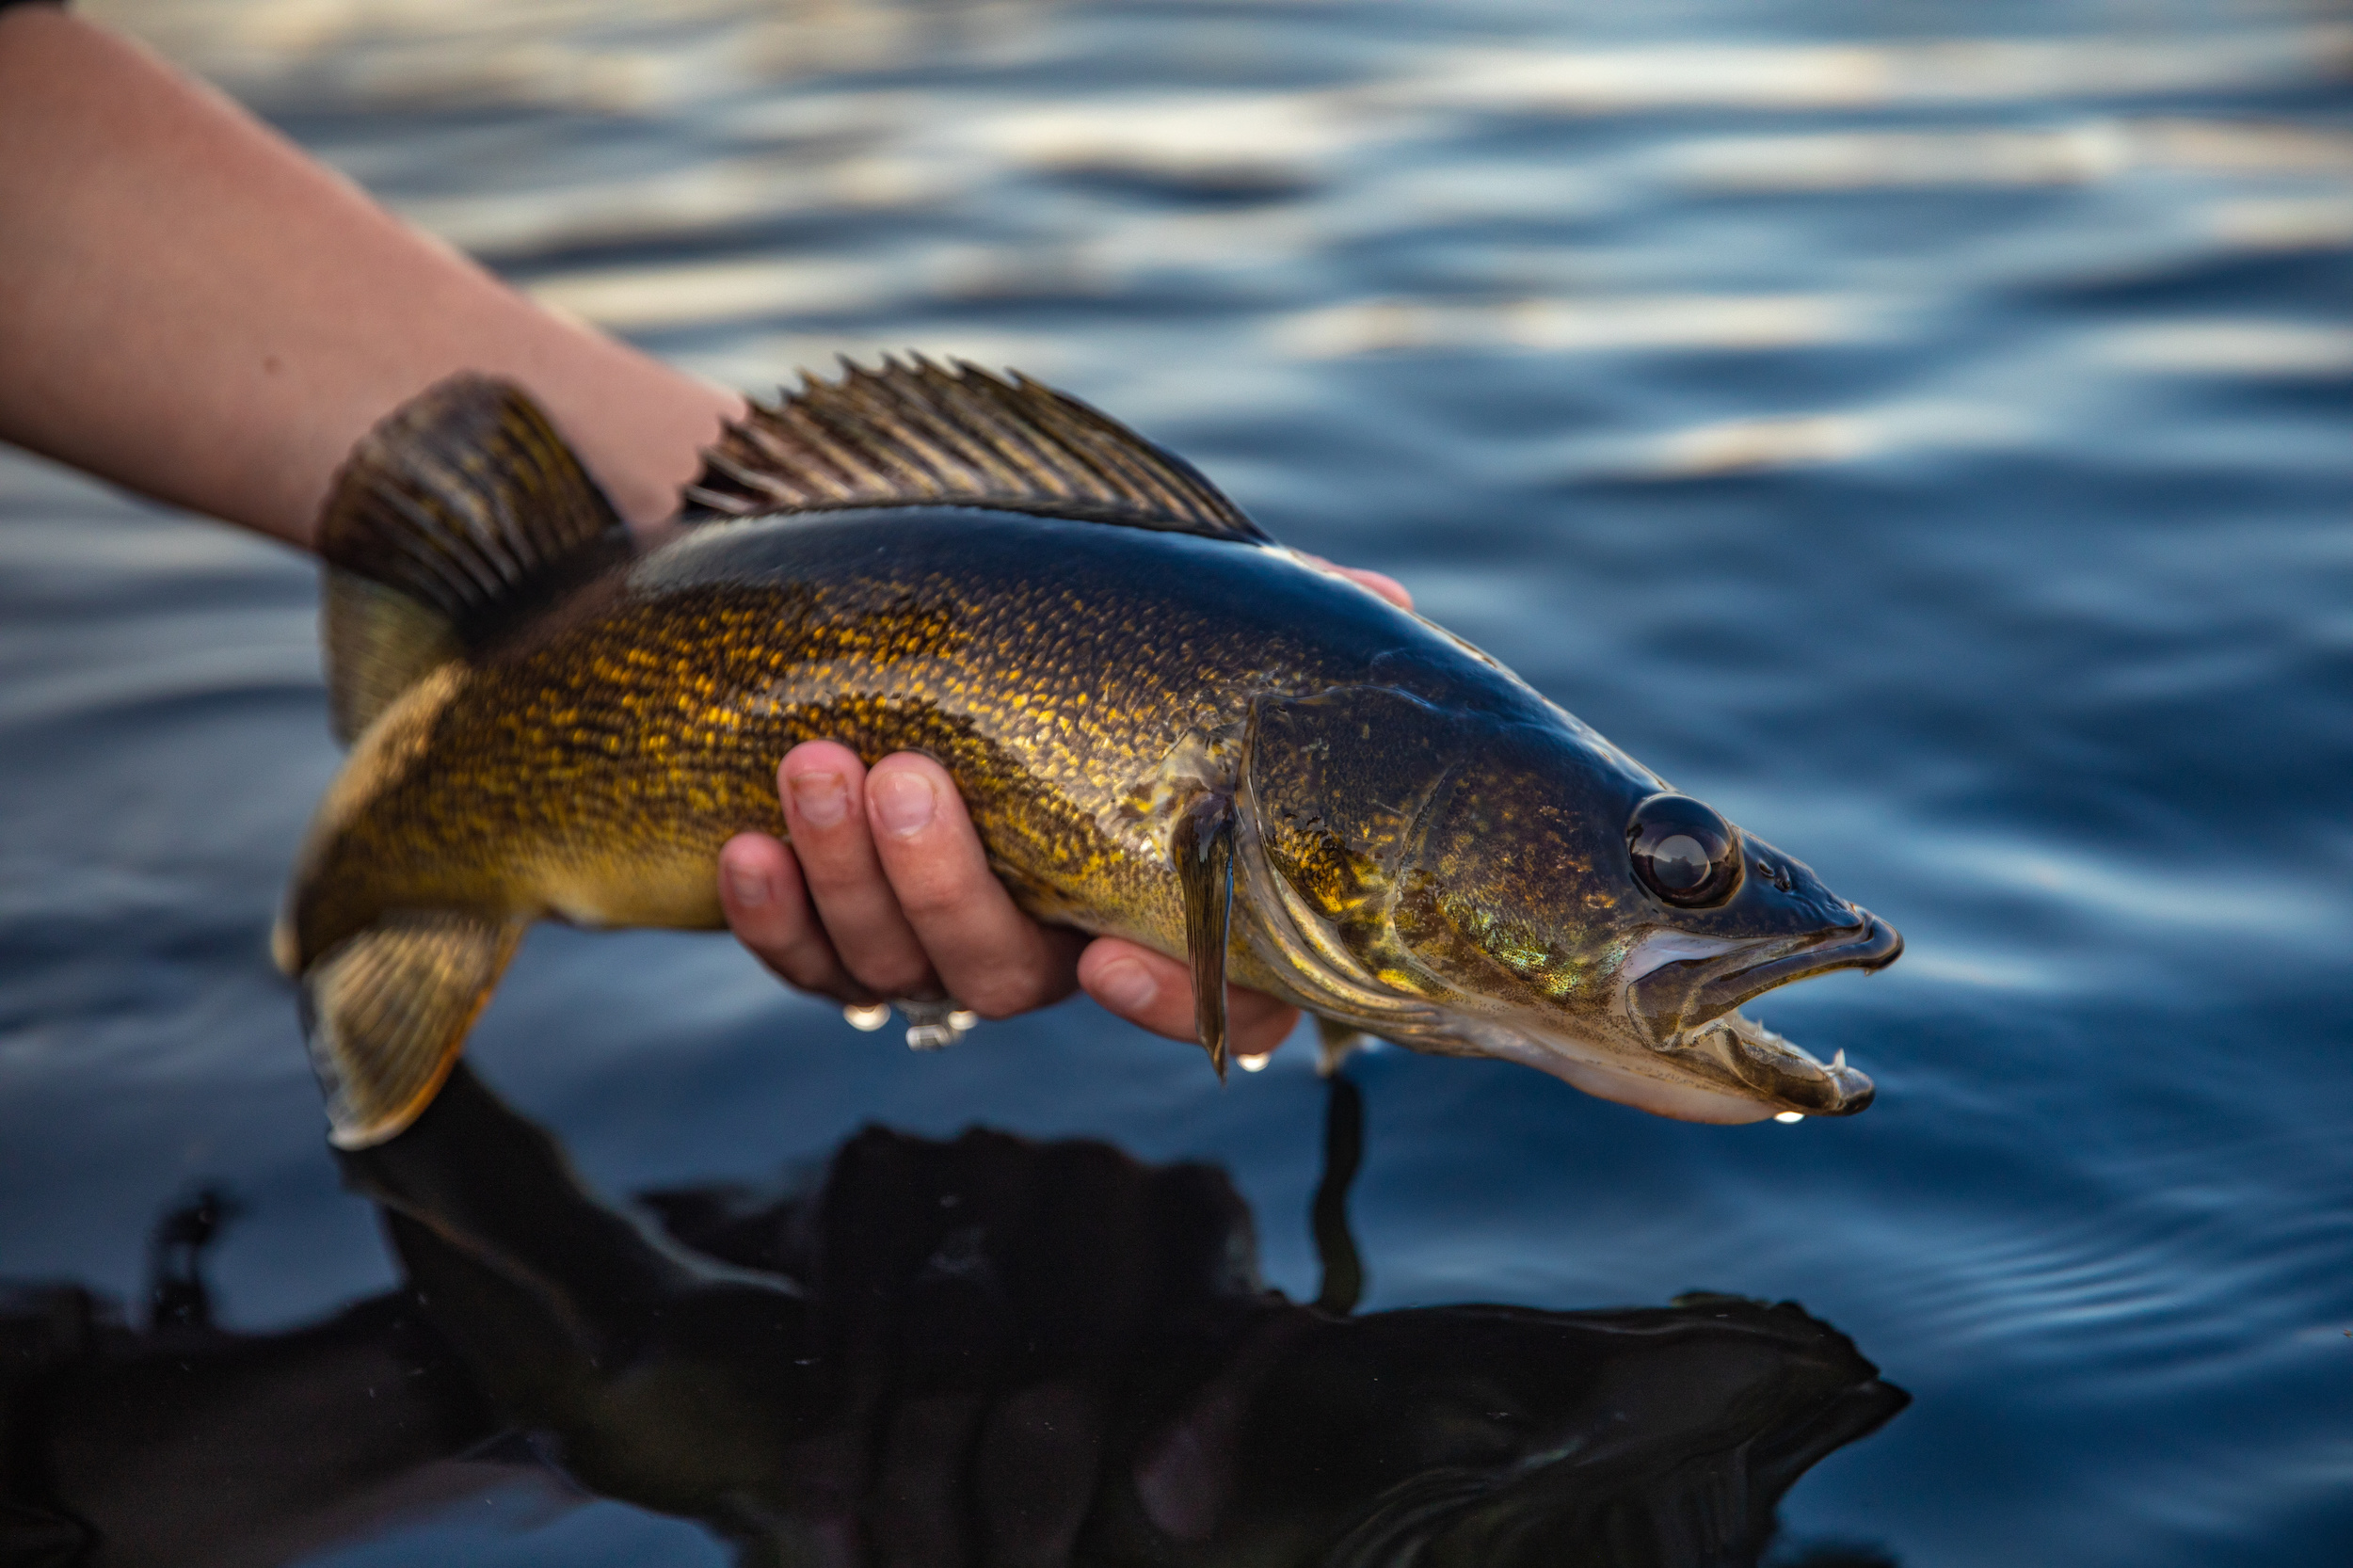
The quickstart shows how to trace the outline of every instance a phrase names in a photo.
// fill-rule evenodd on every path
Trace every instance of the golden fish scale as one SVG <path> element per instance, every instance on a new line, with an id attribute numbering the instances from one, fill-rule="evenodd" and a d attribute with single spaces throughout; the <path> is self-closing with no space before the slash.
<path id="1" fill-rule="evenodd" d="M 524 919 L 549 913 L 591 923 L 718 926 L 712 863 L 719 845 L 739 830 L 785 831 L 774 789 L 776 760 L 804 739 L 837 739 L 871 762 L 897 749 L 926 750 L 953 774 L 1000 873 L 1032 913 L 1183 952 L 1183 911 L 1155 828 L 1120 812 L 1186 733 L 1237 723 L 1254 692 L 1312 690 L 1336 675 L 1301 641 L 1165 594 L 1136 594 L 1132 571 L 1047 577 L 904 568 L 870 555 L 871 569 L 783 582 L 723 581 L 614 597 L 470 664 L 424 721 L 428 733 L 376 786 L 319 856 L 296 904 L 305 963 L 389 907 L 453 907 Z M 1275 980 L 1238 950 L 1235 978 L 1264 986 Z M 1155 551 L 1168 536 L 1100 529 Z"/>

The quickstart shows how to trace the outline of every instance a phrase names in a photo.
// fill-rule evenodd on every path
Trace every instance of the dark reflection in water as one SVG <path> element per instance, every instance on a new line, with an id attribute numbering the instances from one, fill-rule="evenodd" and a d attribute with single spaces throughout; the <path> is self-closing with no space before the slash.
<path id="1" fill-rule="evenodd" d="M 235 1206 L 211 1191 L 168 1212 L 156 1229 L 148 1328 L 126 1328 L 73 1286 L 20 1291 L 1 1318 L 8 1464 L 0 1556 L 12 1564 L 264 1563 L 373 1534 L 424 1508 L 550 1479 L 710 1526 L 745 1564 L 1528 1564 L 1597 1560 L 1632 1567 L 1753 1563 L 1770 1542 L 1781 1495 L 1819 1458 L 1878 1428 L 1908 1401 L 1840 1334 L 1794 1306 L 1701 1293 L 1661 1307 L 1568 1312 L 1474 1304 L 1348 1316 L 1362 1272 L 1343 1206 L 1362 1139 L 1356 1089 L 1336 1082 L 1315 1224 L 1325 1271 L 1321 1305 L 1296 1304 L 1260 1281 L 1252 1215 L 1222 1169 L 1204 1163 L 1148 1165 L 1099 1141 L 1037 1142 L 981 1128 L 943 1142 L 871 1126 L 840 1146 L 819 1183 L 792 1194 L 710 1184 L 646 1194 L 658 1227 L 597 1199 L 573 1173 L 562 1145 L 463 1070 L 409 1134 L 343 1160 L 347 1183 L 377 1203 L 405 1282 L 310 1328 L 251 1336 L 215 1327 L 200 1258 Z"/>

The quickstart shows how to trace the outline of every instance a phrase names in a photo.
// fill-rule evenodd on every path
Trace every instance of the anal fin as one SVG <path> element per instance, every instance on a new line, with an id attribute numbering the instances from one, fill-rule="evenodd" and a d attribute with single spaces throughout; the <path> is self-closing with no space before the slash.
<path id="1" fill-rule="evenodd" d="M 1230 795 L 1209 793 L 1178 816 L 1171 833 L 1170 849 L 1183 895 L 1189 957 L 1193 974 L 1197 1032 L 1222 1082 L 1226 1077 L 1229 1058 L 1225 974 L 1233 886 L 1233 805 Z"/>
<path id="2" fill-rule="evenodd" d="M 468 1032 L 520 943 L 524 925 L 450 911 L 409 911 L 391 914 L 330 950 L 302 976 L 303 1019 L 312 1058 L 326 1097 L 332 1144 L 343 1149 L 362 1149 L 391 1138 L 409 1125 L 437 1093 L 459 1055 Z"/>

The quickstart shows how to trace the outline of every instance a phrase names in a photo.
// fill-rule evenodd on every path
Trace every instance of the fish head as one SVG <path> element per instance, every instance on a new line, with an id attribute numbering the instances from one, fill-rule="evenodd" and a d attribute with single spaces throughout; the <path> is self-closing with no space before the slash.
<path id="1" fill-rule="evenodd" d="M 1872 1082 L 1840 1057 L 1827 1064 L 1737 1012 L 1739 1005 L 1777 986 L 1838 968 L 1880 969 L 1902 951 L 1894 928 L 1833 893 L 1809 868 L 1664 782 L 1562 712 L 1481 712 L 1368 685 L 1261 707 L 1247 757 L 1249 852 L 1244 879 L 1278 950 L 1310 1007 L 1417 1048 L 1521 1060 L 1597 1096 L 1679 1119 L 1731 1123 L 1780 1114 L 1850 1115 L 1871 1102 Z"/>
<path id="2" fill-rule="evenodd" d="M 1220 1454 L 1203 1416 L 1214 1410 L 1240 1431 L 1225 1451 L 1228 1521 L 1279 1520 L 1294 1531 L 1312 1519 L 1319 1538 L 1337 1544 L 1314 1560 L 1322 1565 L 1754 1562 L 1754 1542 L 1783 1494 L 1816 1462 L 1880 1427 L 1910 1402 L 1846 1337 L 1795 1306 L 1695 1294 L 1669 1307 L 1575 1313 L 1484 1304 L 1425 1307 L 1319 1322 L 1269 1356 L 1235 1423 L 1239 1377 L 1227 1370 L 1172 1430 L 1195 1440 L 1160 1447 L 1199 1465 Z"/>

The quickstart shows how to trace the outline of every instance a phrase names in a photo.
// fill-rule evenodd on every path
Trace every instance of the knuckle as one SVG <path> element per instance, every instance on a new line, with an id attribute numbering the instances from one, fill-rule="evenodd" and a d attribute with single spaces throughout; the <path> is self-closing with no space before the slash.
<path id="1" fill-rule="evenodd" d="M 915 875 L 893 884 L 901 909 L 916 923 L 941 922 L 971 913 L 970 896 L 958 888 L 928 875 Z"/>
<path id="2" fill-rule="evenodd" d="M 859 983 L 882 996 L 891 998 L 909 996 L 921 991 L 932 984 L 930 966 L 919 956 L 904 954 L 877 954 L 865 956 L 850 965 L 851 971 Z"/>
<path id="3" fill-rule="evenodd" d="M 881 880 L 865 841 L 840 829 L 821 834 L 805 832 L 795 844 L 806 881 L 813 896 L 837 898 L 854 894 L 876 895 Z"/>
<path id="4" fill-rule="evenodd" d="M 813 951 L 805 945 L 794 945 L 776 949 L 754 948 L 754 952 L 770 970 L 788 984 L 806 990 L 822 990 L 836 978 L 838 970 L 829 954 Z"/>
<path id="5" fill-rule="evenodd" d="M 796 947 L 772 964 L 778 973 L 791 984 L 807 990 L 821 991 L 840 984 L 841 969 L 830 952 L 808 947 Z"/>
<path id="6" fill-rule="evenodd" d="M 967 984 L 957 998 L 966 1007 L 986 1019 L 1002 1020 L 1029 1012 L 1043 1004 L 1045 987 L 1037 977 L 1006 973 L 995 973 Z"/>

